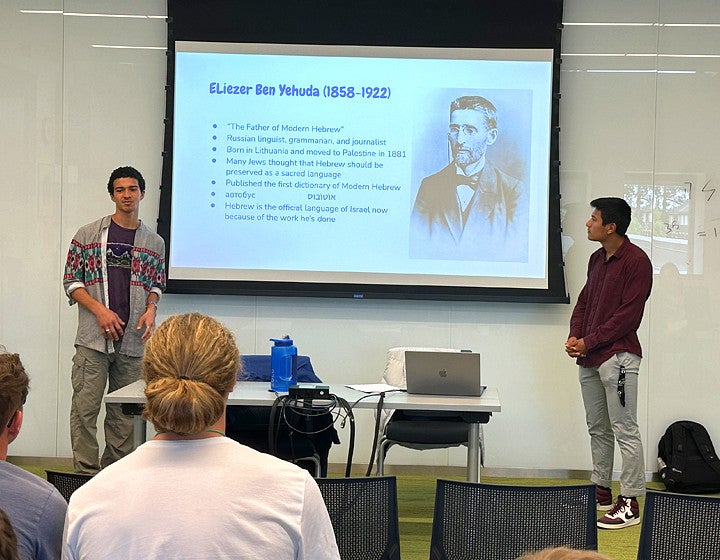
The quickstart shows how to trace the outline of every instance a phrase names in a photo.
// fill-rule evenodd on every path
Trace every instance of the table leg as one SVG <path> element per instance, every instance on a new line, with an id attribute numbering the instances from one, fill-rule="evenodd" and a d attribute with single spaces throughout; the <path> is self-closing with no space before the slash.
<path id="1" fill-rule="evenodd" d="M 136 449 L 140 445 L 146 441 L 146 423 L 142 418 L 142 414 L 144 405 L 139 403 L 122 403 L 122 410 L 123 414 L 134 417 L 133 434 L 133 449 Z"/>
<path id="2" fill-rule="evenodd" d="M 134 449 L 136 448 L 146 441 L 146 423 L 143 419 L 141 415 L 134 415 L 134 424 L 133 441 Z"/>
<path id="3" fill-rule="evenodd" d="M 480 440 L 479 436 L 480 432 L 480 423 L 473 423 L 475 422 L 469 424 L 468 436 L 467 475 L 467 480 L 470 482 L 480 482 L 479 458 L 480 450 Z"/>

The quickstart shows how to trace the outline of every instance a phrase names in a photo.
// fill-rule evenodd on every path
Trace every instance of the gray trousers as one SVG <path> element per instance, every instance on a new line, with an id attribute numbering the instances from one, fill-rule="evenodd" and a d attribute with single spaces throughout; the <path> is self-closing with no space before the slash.
<path id="1" fill-rule="evenodd" d="M 106 404 L 106 414 L 104 423 L 105 447 L 101 460 L 99 461 L 99 447 L 97 439 L 97 421 L 106 386 L 110 392 L 121 388 L 141 378 L 141 358 L 128 356 L 117 353 L 107 354 L 81 346 L 77 346 L 72 369 L 72 383 L 73 391 L 70 418 L 70 429 L 75 471 L 93 474 L 132 451 L 134 421 L 132 417 L 123 415 L 120 404 Z"/>
<path id="2" fill-rule="evenodd" d="M 639 356 L 626 352 L 621 352 L 609 359 L 598 367 L 579 367 L 579 378 L 591 443 L 593 470 L 591 481 L 600 486 L 611 487 L 614 457 L 614 442 L 617 441 L 620 450 L 622 461 L 620 480 L 620 491 L 622 496 L 641 496 L 645 494 L 644 453 L 637 420 L 638 373 L 641 360 Z M 618 382 L 622 365 L 625 371 L 624 393 L 626 406 L 622 406 L 618 391 Z"/>

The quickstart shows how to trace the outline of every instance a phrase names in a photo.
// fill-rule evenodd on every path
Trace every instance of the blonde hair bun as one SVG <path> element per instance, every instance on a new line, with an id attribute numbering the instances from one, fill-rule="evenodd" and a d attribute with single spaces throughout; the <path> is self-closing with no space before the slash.
<path id="1" fill-rule="evenodd" d="M 223 324 L 208 316 L 197 313 L 171 316 L 163 322 L 147 341 L 143 361 L 143 374 L 146 384 L 145 394 L 147 401 L 142 417 L 152 422 L 158 432 L 172 432 L 181 435 L 190 435 L 203 432 L 220 418 L 225 409 L 227 396 L 234 386 L 241 364 L 240 354 L 233 334 Z"/>

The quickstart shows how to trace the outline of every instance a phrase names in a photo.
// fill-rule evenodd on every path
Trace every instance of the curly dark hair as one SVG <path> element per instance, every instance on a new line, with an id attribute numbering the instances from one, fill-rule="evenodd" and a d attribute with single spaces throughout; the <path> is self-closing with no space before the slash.
<path id="1" fill-rule="evenodd" d="M 133 178 L 137 180 L 141 192 L 145 193 L 145 181 L 141 173 L 136 169 L 130 166 L 124 166 L 116 169 L 110 175 L 107 188 L 110 195 L 114 194 L 114 181 L 121 178 Z"/>

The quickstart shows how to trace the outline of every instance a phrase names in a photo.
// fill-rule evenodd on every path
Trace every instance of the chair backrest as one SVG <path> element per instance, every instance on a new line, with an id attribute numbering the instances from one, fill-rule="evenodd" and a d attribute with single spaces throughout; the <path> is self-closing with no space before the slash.
<path id="1" fill-rule="evenodd" d="M 718 527 L 720 519 L 720 497 L 713 497 L 648 491 L 645 500 L 638 553 L 638 560 L 657 560 L 669 558 L 676 560 L 690 560 L 718 558 L 720 547 L 720 531 Z"/>
<path id="2" fill-rule="evenodd" d="M 526 553 L 559 546 L 583 550 L 597 550 L 597 539 L 595 485 L 546 486 L 534 487 L 496 485 L 444 480 L 437 480 L 431 543 L 430 560 L 455 560 L 471 558 L 475 560 L 512 560 Z"/>
<path id="3" fill-rule="evenodd" d="M 421 351 L 454 352 L 460 352 L 460 349 L 456 349 L 432 347 L 394 347 L 387 350 L 386 364 L 382 379 L 382 382 L 401 387 L 406 387 L 405 351 Z"/>
<path id="4" fill-rule="evenodd" d="M 318 484 L 330 516 L 339 550 L 341 560 L 400 560 L 399 528 L 397 504 L 397 490 L 395 477 L 365 477 L 363 478 L 350 478 L 318 479 Z"/>
<path id="5" fill-rule="evenodd" d="M 79 473 L 50 470 L 46 470 L 47 480 L 56 487 L 65 500 L 69 501 L 70 497 L 75 490 L 84 484 L 94 476 L 92 475 Z"/>

